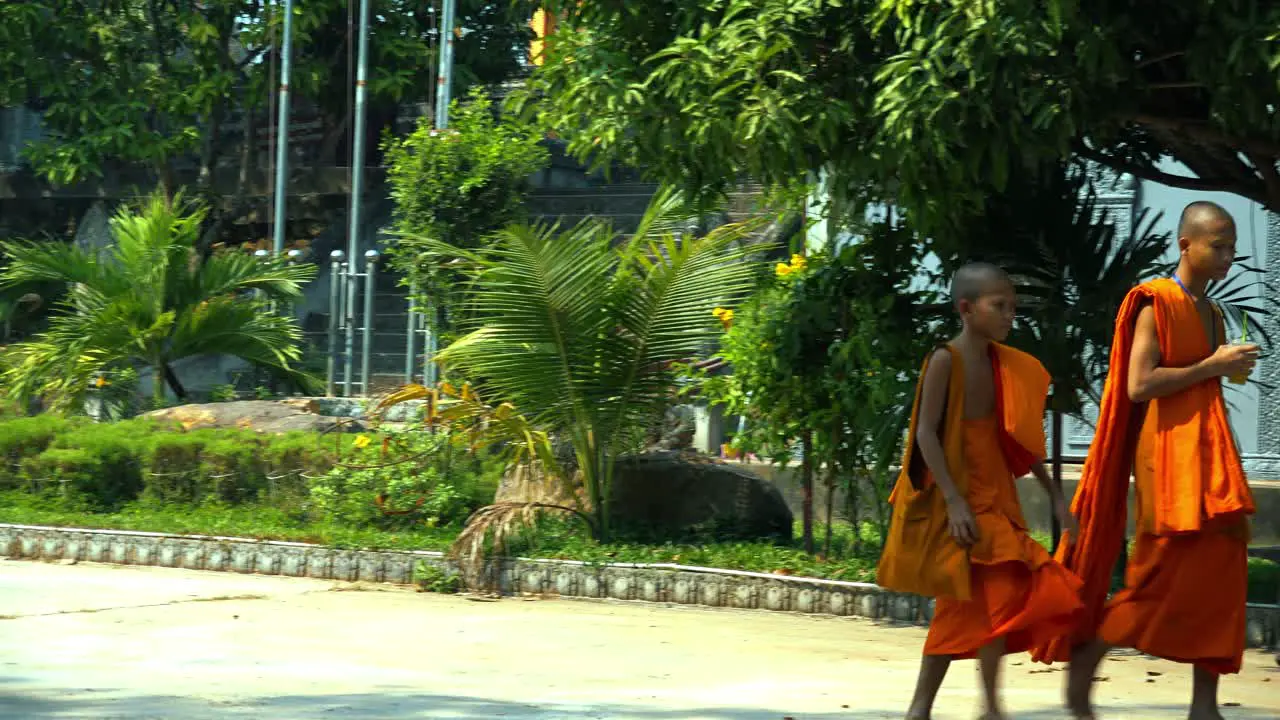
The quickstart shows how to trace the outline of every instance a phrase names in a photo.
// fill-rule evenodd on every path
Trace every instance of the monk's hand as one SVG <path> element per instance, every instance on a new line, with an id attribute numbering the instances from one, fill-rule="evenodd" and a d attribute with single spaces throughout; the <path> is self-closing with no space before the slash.
<path id="1" fill-rule="evenodd" d="M 1233 344 L 1231 345 L 1220 345 L 1208 361 L 1212 366 L 1216 375 L 1227 376 L 1246 375 L 1251 373 L 1259 357 L 1260 347 L 1255 344 Z"/>
<path id="2" fill-rule="evenodd" d="M 950 533 L 954 540 L 962 547 L 969 548 L 978 541 L 979 535 L 976 519 L 968 503 L 962 496 L 956 495 L 946 499 L 949 528 Z"/>

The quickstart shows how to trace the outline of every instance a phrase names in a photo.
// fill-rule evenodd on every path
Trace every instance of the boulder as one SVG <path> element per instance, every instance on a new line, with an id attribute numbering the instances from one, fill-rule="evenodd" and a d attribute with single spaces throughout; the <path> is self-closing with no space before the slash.
<path id="1" fill-rule="evenodd" d="M 655 540 L 678 540 L 708 534 L 718 539 L 774 539 L 788 542 L 792 536 L 793 516 L 780 492 L 768 481 L 747 470 L 690 453 L 656 452 L 624 457 L 616 465 L 612 488 L 611 522 L 620 535 Z M 578 475 L 569 483 L 539 472 L 518 468 L 507 474 L 500 485 L 494 502 L 538 502 L 590 509 Z"/>
<path id="2" fill-rule="evenodd" d="M 165 422 L 176 422 L 187 430 L 210 428 L 240 428 L 262 433 L 281 433 L 293 431 L 326 432 L 336 430 L 350 432 L 363 431 L 363 426 L 347 418 L 333 417 L 316 414 L 316 403 L 312 400 L 287 400 L 279 401 L 250 400 L 242 401 L 186 405 L 149 412 L 143 416 Z"/>

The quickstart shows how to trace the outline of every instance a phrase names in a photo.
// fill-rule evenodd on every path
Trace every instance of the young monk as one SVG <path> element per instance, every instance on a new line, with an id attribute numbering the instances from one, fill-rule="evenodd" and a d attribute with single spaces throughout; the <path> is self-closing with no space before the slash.
<path id="1" fill-rule="evenodd" d="M 953 277 L 951 296 L 964 325 L 961 334 L 926 360 L 917 392 L 902 470 L 890 500 L 893 505 L 892 522 L 877 577 L 883 587 L 937 598 L 915 694 L 906 717 L 915 720 L 929 719 L 937 692 L 953 659 L 978 658 L 984 694 L 985 718 L 1004 718 L 997 690 L 1003 654 L 1019 652 L 1067 630 L 1082 607 L 1076 592 L 1080 583 L 1028 535 L 1013 479 L 1032 471 L 1050 495 L 1053 508 L 1065 528 L 1075 526 L 1060 488 L 1052 483 L 1041 462 L 1045 455 L 1044 412 L 1049 376 L 1040 363 L 1031 356 L 1000 344 L 1011 330 L 1016 300 L 1013 285 L 1004 271 L 994 265 L 975 263 L 960 268 Z"/>
<path id="2" fill-rule="evenodd" d="M 1080 533 L 1071 547 L 1060 548 L 1059 559 L 1082 578 L 1086 613 L 1078 630 L 1034 650 L 1033 657 L 1043 661 L 1069 660 L 1067 707 L 1076 718 L 1094 718 L 1090 697 L 1095 670 L 1110 647 L 1124 647 L 1195 666 L 1190 718 L 1220 718 L 1217 697 L 1219 675 L 1240 671 L 1246 618 L 1248 516 L 1255 508 L 1233 439 L 1222 395 L 1221 377 L 1248 375 L 1258 358 L 1257 345 L 1226 345 L 1222 317 L 1204 296 L 1208 282 L 1225 278 L 1235 256 L 1235 222 L 1220 205 L 1197 201 L 1184 208 L 1178 230 L 1180 259 L 1175 276 L 1146 283 L 1129 292 L 1119 311 L 1095 436 L 1072 507 L 1080 519 Z M 1136 487 L 1136 540 L 1127 568 L 1126 587 L 1106 603 L 1113 568 L 1123 543 L 1130 472 Z"/>

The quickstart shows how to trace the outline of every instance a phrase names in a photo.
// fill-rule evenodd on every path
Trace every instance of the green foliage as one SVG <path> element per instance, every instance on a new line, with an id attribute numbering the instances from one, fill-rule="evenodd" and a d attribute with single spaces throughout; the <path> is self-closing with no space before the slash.
<path id="1" fill-rule="evenodd" d="M 498 454 L 471 452 L 466 435 L 414 432 L 387 436 L 385 445 L 370 445 L 367 436 L 325 436 L 301 432 L 264 436 L 249 430 L 211 429 L 180 431 L 143 418 L 110 424 L 44 416 L 0 422 L 0 490 L 22 489 L 63 509 L 114 511 L 134 502 L 148 507 L 269 506 L 319 524 L 392 531 L 460 525 L 474 509 L 491 501 L 506 462 Z"/>
<path id="2" fill-rule="evenodd" d="M 1079 152 L 1116 169 L 1186 188 L 1235 192 L 1280 211 L 1280 128 L 1273 109 L 1280 104 L 1280 8 L 1261 0 L 1227 3 L 1202 0 L 1179 3 L 1030 2 L 970 3 L 947 0 L 730 0 L 723 2 L 649 1 L 643 13 L 617 0 L 552 0 L 547 7 L 565 16 L 530 87 L 528 109 L 568 139 L 572 153 L 603 166 L 615 160 L 646 167 L 656 178 L 703 192 L 719 192 L 745 174 L 774 186 L 788 186 L 820 169 L 828 169 L 837 199 L 859 201 L 869 185 L 904 204 L 916 227 L 930 230 L 959 224 L 993 190 L 1003 190 L 1014 167 Z M 1171 176 L 1156 167 L 1161 155 L 1183 162 L 1197 177 Z"/>
<path id="3" fill-rule="evenodd" d="M 422 591 L 449 594 L 458 593 L 462 588 L 462 577 L 457 573 L 448 571 L 427 563 L 421 559 L 414 564 L 413 581 Z"/>
<path id="4" fill-rule="evenodd" d="M 213 387 L 210 392 L 210 402 L 233 402 L 239 400 L 239 393 L 234 384 L 221 384 Z"/>
<path id="5" fill-rule="evenodd" d="M 133 165 L 156 173 L 171 191 L 172 177 L 182 156 L 199 155 L 201 192 L 222 158 L 240 157 L 252 164 L 252 154 L 240 152 L 243 141 L 258 142 L 254 133 L 224 132 L 225 124 L 238 109 L 260 124 L 279 69 L 282 5 L 254 0 L 208 0 L 199 3 L 75 2 L 68 0 L 13 0 L 0 4 L 0 107 L 30 103 L 43 111 L 44 138 L 26 150 L 38 173 L 56 184 L 69 184 Z M 382 0 L 372 14 L 369 96 L 372 137 L 394 120 L 397 102 L 427 98 L 435 87 L 438 34 L 435 15 L 421 2 Z M 347 16 L 355 6 L 343 0 L 312 0 L 295 4 L 291 91 L 319 107 L 326 137 L 335 141 L 346 134 L 354 47 Z M 459 3 L 455 74 L 460 85 L 501 82 L 518 71 L 527 43 L 532 2 L 493 3 L 465 0 Z"/>
<path id="6" fill-rule="evenodd" d="M 490 246 L 476 251 L 421 238 L 441 258 L 467 260 L 468 300 L 474 329 L 439 355 L 444 366 L 473 381 L 482 396 L 525 413 L 533 427 L 570 443 L 602 537 L 609 538 L 607 503 L 615 459 L 636 427 L 645 427 L 671 402 L 676 380 L 674 364 L 695 357 L 717 334 L 712 309 L 735 304 L 751 290 L 760 267 L 749 259 L 761 249 L 749 243 L 750 225 L 726 225 L 703 237 L 677 236 L 676 231 L 691 213 L 675 194 L 664 190 L 658 194 L 635 235 L 624 241 L 603 221 L 587 221 L 568 231 L 514 225 L 496 234 Z"/>
<path id="7" fill-rule="evenodd" d="M 69 432 L 59 435 L 43 453 L 25 458 L 20 463 L 20 472 L 26 487 L 37 493 L 44 492 L 56 494 L 71 506 L 95 510 L 116 510 L 139 497 L 143 488 L 143 473 L 137 452 L 139 429 L 149 427 L 143 420 L 115 425 L 77 425 Z"/>
<path id="8" fill-rule="evenodd" d="M 229 354 L 305 385 L 309 380 L 291 366 L 300 359 L 301 332 L 294 320 L 269 311 L 269 300 L 290 301 L 300 297 L 302 284 L 314 276 L 314 267 L 258 258 L 226 250 L 204 258 L 197 248 L 203 209 L 186 210 L 181 203 L 153 194 L 137 212 L 124 208 L 110 221 L 114 245 L 101 253 L 52 243 L 2 242 L 0 248 L 11 262 L 0 273 L 0 287 L 19 287 L 29 283 L 56 282 L 69 287 L 69 294 L 46 332 L 8 349 L 9 361 L 3 377 L 8 396 L 21 403 L 40 396 L 55 410 L 77 409 L 96 378 L 142 366 L 152 369 L 155 404 L 164 402 L 166 377 L 172 362 L 192 355 Z M 174 384 L 174 393 L 183 398 L 186 390 Z"/>
<path id="9" fill-rule="evenodd" d="M 390 437 L 397 448 L 392 453 L 380 446 L 365 448 L 345 457 L 342 463 L 310 483 L 310 500 L 321 517 L 362 527 L 402 529 L 418 525 L 430 527 L 461 525 L 475 508 L 492 500 L 503 464 L 487 457 L 468 454 L 465 438 L 445 433 L 414 432 Z"/>
<path id="10" fill-rule="evenodd" d="M 1249 580 L 1247 602 L 1267 604 L 1280 604 L 1280 564 L 1263 558 L 1251 557 L 1248 561 L 1248 574 Z"/>
<path id="11" fill-rule="evenodd" d="M 733 439 L 739 450 L 767 455 L 777 462 L 787 462 L 801 443 L 809 446 L 805 472 L 825 465 L 829 484 L 846 487 L 848 517 L 858 519 L 860 497 L 870 500 L 871 515 L 882 529 L 888 525 L 887 494 L 891 484 L 889 466 L 898 460 L 919 364 L 934 344 L 938 329 L 923 310 L 932 294 L 912 286 L 925 248 L 902 226 L 877 222 L 855 244 L 778 264 L 775 278 L 733 316 L 731 326 L 722 339 L 720 356 L 732 366 L 732 374 L 705 378 L 699 388 L 708 401 L 725 404 L 727 411 L 747 418 L 745 431 Z"/>
<path id="12" fill-rule="evenodd" d="M 478 89 L 462 104 L 455 103 L 448 130 L 435 130 L 430 118 L 421 118 L 414 132 L 403 138 L 388 138 L 385 143 L 385 156 L 398 233 L 392 261 L 402 273 L 430 282 L 436 274 L 424 260 L 430 256 L 430 246 L 422 246 L 421 239 L 443 240 L 463 248 L 478 248 L 487 237 L 505 225 L 521 219 L 530 176 L 547 165 L 550 155 L 540 144 L 541 136 L 535 127 L 510 116 L 496 117 L 488 98 Z"/>

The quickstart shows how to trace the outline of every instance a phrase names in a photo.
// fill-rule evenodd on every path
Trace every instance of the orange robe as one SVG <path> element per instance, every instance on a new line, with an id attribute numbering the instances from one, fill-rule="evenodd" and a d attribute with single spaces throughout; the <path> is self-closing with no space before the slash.
<path id="1" fill-rule="evenodd" d="M 1096 636 L 1114 646 L 1129 647 L 1170 660 L 1192 663 L 1216 673 L 1238 673 L 1244 648 L 1248 517 L 1255 508 L 1229 426 L 1220 380 L 1214 379 L 1142 405 L 1129 401 L 1127 387 L 1134 326 L 1139 309 L 1150 303 L 1154 309 L 1162 364 L 1171 367 L 1189 366 L 1210 355 L 1217 342 L 1207 337 L 1193 301 L 1175 281 L 1161 278 L 1133 289 L 1126 298 L 1117 317 L 1110 367 L 1092 445 L 1072 507 L 1081 525 L 1080 537 L 1060 547 L 1058 559 L 1084 581 L 1085 618 L 1076 631 L 1035 648 L 1032 657 L 1043 662 L 1066 661 L 1073 647 Z M 1135 479 L 1137 537 L 1127 570 L 1126 587 L 1107 603 L 1113 568 L 1123 542 L 1130 471 Z"/>
<path id="2" fill-rule="evenodd" d="M 1028 535 L 1013 480 L 1044 456 L 1043 412 L 1049 376 L 1035 358 L 1005 346 L 992 345 L 992 360 L 995 371 L 996 413 L 988 418 L 964 419 L 963 366 L 959 353 L 952 352 L 952 370 L 941 435 L 950 473 L 968 501 L 978 523 L 979 543 L 965 551 L 950 538 L 945 503 L 921 457 L 915 440 L 920 396 L 918 388 L 902 471 L 890 500 L 893 505 L 893 519 L 878 573 L 878 582 L 885 588 L 937 597 L 936 611 L 925 646 L 925 654 L 972 658 L 978 649 L 1001 637 L 1006 637 L 1006 652 L 1019 652 L 1069 629 L 1081 607 L 1077 594 L 1079 581 L 1051 559 L 1048 553 Z"/>

